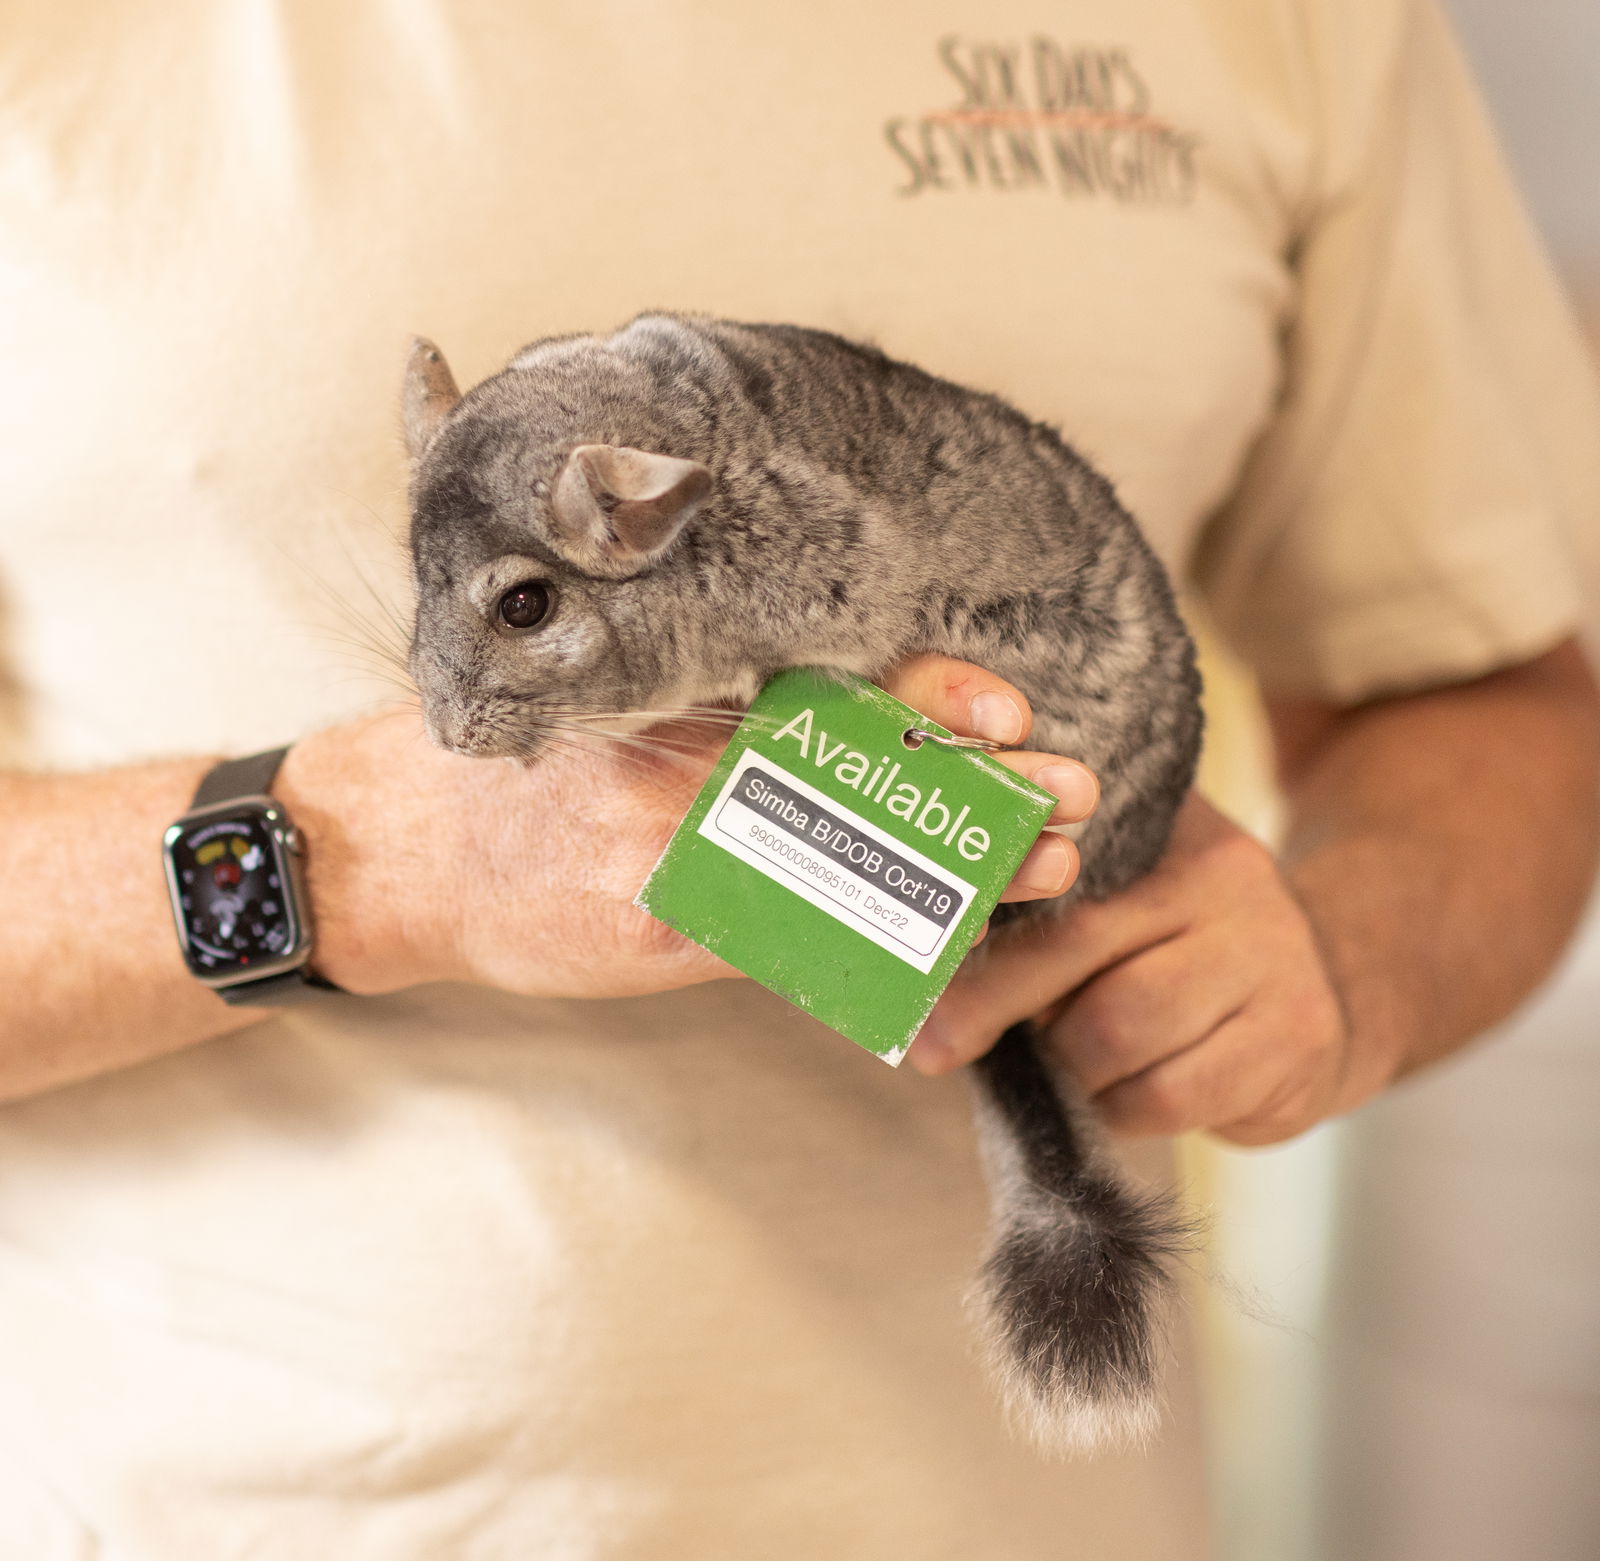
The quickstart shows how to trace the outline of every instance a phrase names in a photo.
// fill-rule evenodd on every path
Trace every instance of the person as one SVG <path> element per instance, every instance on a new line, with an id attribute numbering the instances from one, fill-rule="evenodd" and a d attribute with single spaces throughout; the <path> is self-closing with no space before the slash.
<path id="1" fill-rule="evenodd" d="M 0 636 L 8 690 L 0 1071 L 0 1556 L 469 1558 L 494 1556 L 1195 1557 L 1205 1552 L 1193 1394 L 1180 1349 L 1167 1428 L 1150 1448 L 1055 1464 L 1008 1434 L 969 1355 L 956 1301 L 982 1233 L 981 1197 L 956 1069 L 1020 1014 L 1045 1013 L 1064 1060 L 1113 1127 L 1133 1137 L 1204 1127 L 1242 1144 L 1288 1136 L 1466 1041 L 1539 979 L 1571 929 L 1594 863 L 1600 726 L 1559 531 L 1595 513 L 1594 387 L 1433 0 L 993 7 L 965 26 L 905 1 L 851 8 L 442 6 L 276 8 L 18 7 L 7 29 L 4 420 L 11 454 L 0 538 Z M 1266 692 L 1289 810 L 1276 856 L 1196 796 L 1158 873 L 1113 903 L 1075 907 L 1047 940 L 989 940 L 897 1074 L 639 917 L 629 902 L 696 771 L 572 756 L 524 772 L 433 751 L 409 711 L 369 714 L 330 597 L 403 601 L 392 531 L 404 514 L 393 383 L 407 333 L 426 330 L 475 378 L 534 336 L 611 326 L 652 305 L 822 324 L 1047 416 L 1106 473 Z M 224 1007 L 178 960 L 156 845 L 214 761 L 294 739 L 274 788 L 306 836 L 319 971 L 345 989 L 267 1013 Z M 921 661 L 893 686 L 934 718 L 1008 742 L 1026 737 L 1026 706 L 983 669 Z M 1092 807 L 1093 782 L 1061 755 L 1014 760 L 1058 775 L 1064 818 Z M 1071 853 L 1049 844 L 1030 893 L 1065 887 Z"/>

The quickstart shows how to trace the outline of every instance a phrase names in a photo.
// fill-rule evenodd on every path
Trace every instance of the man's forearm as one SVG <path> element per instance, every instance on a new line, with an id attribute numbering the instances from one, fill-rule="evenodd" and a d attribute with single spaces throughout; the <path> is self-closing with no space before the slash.
<path id="1" fill-rule="evenodd" d="M 1570 643 L 1532 662 L 1474 682 L 1340 712 L 1279 705 L 1273 709 L 1291 812 L 1283 854 L 1287 874 L 1322 943 L 1352 1029 L 1352 1068 L 1403 1074 L 1451 1052 L 1506 1015 L 1556 961 L 1586 900 L 1600 843 L 1600 703 L 1580 651 Z"/>
<path id="2" fill-rule="evenodd" d="M 396 711 L 314 733 L 292 748 L 273 786 L 305 838 L 316 970 L 351 993 L 372 995 L 438 979 L 480 980 L 536 995 L 604 995 L 664 989 L 724 973 L 719 961 L 632 908 L 632 897 L 715 755 L 708 751 L 700 770 L 640 781 L 638 769 L 599 759 L 520 769 L 445 755 L 427 742 L 414 712 Z M 186 809 L 211 760 L 195 758 L 82 776 L 0 776 L 0 1045 L 0 1101 L 14 1100 L 175 1051 L 258 1021 L 265 1011 L 229 1006 L 188 973 L 178 950 L 159 851 L 163 830 Z"/>
<path id="3" fill-rule="evenodd" d="M 613 997 L 661 991 L 734 974 L 723 962 L 636 908 L 634 896 L 716 760 L 720 745 L 700 724 L 680 732 L 654 755 L 568 754 L 532 769 L 459 757 L 430 745 L 413 710 L 396 710 L 314 733 L 291 748 L 273 788 L 305 838 L 317 971 L 352 994 L 383 994 L 428 981 L 458 980 L 532 996 Z M 230 1008 L 189 975 L 177 950 L 158 847 L 164 828 L 184 810 L 211 761 L 194 759 L 86 776 L 0 780 L 0 1102 L 183 1048 L 250 1023 L 261 1011 Z M 885 685 L 936 722 L 965 735 L 1009 742 L 1026 733 L 1021 692 L 981 669 L 939 657 L 918 657 L 901 668 Z M 1094 778 L 1068 758 L 1014 751 L 1003 762 L 1062 798 L 1055 822 L 1080 821 L 1095 805 Z M 1036 846 L 1005 893 L 1008 899 L 1043 898 L 1065 890 L 1076 856 L 1055 837 Z M 994 730 L 995 700 L 1009 713 Z"/>
<path id="4" fill-rule="evenodd" d="M 13 1099 L 169 1052 L 243 1026 L 260 1014 L 230 1008 L 188 974 L 179 954 L 159 855 L 162 831 L 187 805 L 211 760 L 187 759 L 90 775 L 55 777 L 0 776 L 0 863 L 0 1100 Z"/>

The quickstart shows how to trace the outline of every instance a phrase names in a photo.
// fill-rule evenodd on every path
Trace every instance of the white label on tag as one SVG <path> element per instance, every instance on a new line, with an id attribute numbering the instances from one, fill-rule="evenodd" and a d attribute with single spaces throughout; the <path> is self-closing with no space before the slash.
<path id="1" fill-rule="evenodd" d="M 976 891 L 974 887 L 762 755 L 746 750 L 699 827 L 698 833 L 925 974 L 936 962 Z"/>

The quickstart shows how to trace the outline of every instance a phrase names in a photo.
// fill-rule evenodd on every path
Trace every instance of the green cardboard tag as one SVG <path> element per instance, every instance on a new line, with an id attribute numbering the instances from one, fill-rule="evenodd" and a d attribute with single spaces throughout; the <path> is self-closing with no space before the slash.
<path id="1" fill-rule="evenodd" d="M 795 668 L 766 684 L 636 899 L 641 907 L 891 1064 L 898 1063 L 1052 812 L 1056 800 L 983 752 L 926 742 L 913 749 L 904 742 L 908 729 L 951 735 L 870 683 L 842 675 Z"/>

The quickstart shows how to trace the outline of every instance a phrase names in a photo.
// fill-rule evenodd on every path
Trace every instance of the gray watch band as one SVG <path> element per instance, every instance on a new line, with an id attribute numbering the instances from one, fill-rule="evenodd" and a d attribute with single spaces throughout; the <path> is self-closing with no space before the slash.
<path id="1" fill-rule="evenodd" d="M 282 1006 L 295 1003 L 305 998 L 311 989 L 339 992 L 344 990 L 303 967 L 252 981 L 241 982 L 213 989 L 229 1005 L 256 1007 Z"/>
<path id="2" fill-rule="evenodd" d="M 237 798 L 267 794 L 271 784 L 287 752 L 286 746 L 245 757 L 222 762 L 211 769 L 202 780 L 193 798 L 192 807 L 199 808 L 228 802 Z"/>
<path id="3" fill-rule="evenodd" d="M 190 805 L 195 808 L 224 804 L 237 798 L 267 795 L 288 748 L 280 748 L 219 763 L 204 776 Z M 214 989 L 227 1004 L 243 1006 L 281 1006 L 299 1001 L 308 995 L 308 988 L 336 992 L 344 990 L 304 967 Z"/>

